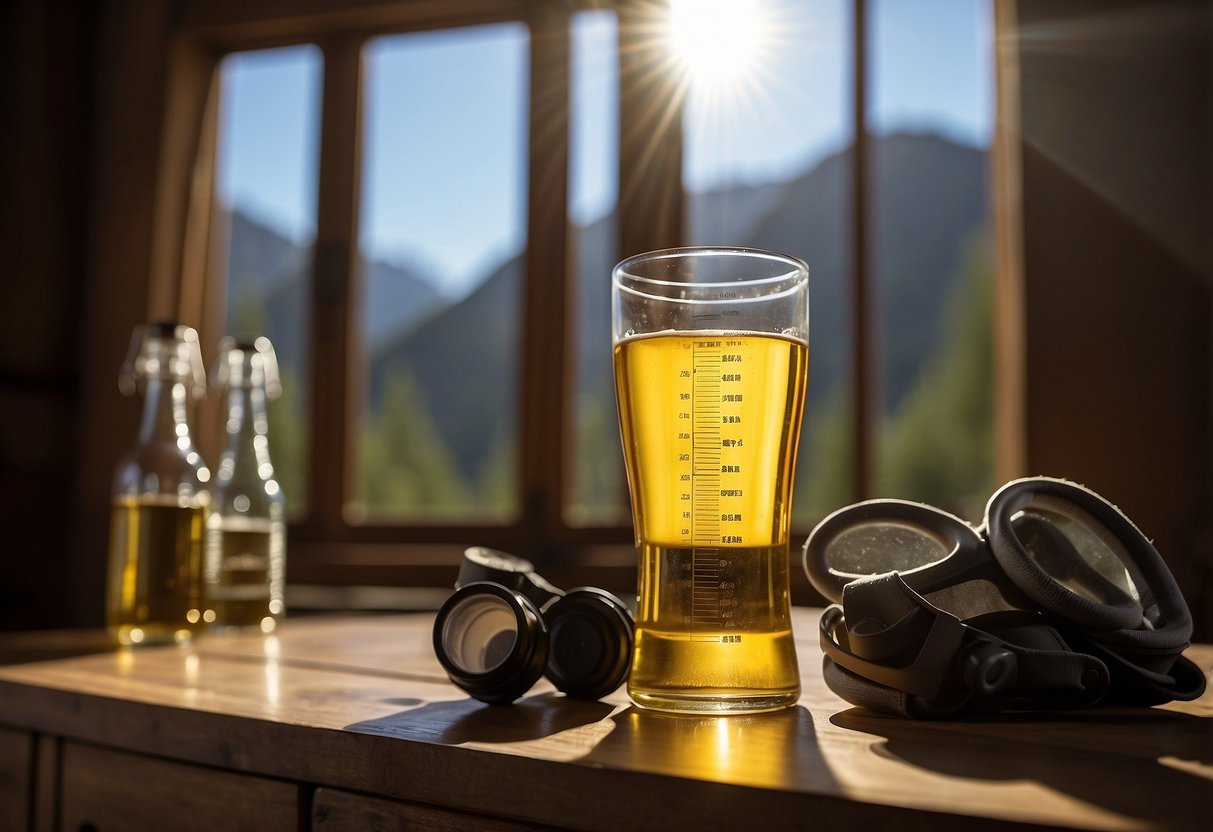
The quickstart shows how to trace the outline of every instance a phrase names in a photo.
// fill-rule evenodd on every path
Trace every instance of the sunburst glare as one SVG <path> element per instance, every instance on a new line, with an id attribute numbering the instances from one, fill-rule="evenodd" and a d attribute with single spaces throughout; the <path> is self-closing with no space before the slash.
<path id="1" fill-rule="evenodd" d="M 669 198 L 663 190 L 655 196 L 650 183 L 663 180 L 664 172 L 648 167 L 658 160 L 671 130 L 679 130 L 682 179 L 678 187 L 690 191 L 719 184 L 720 175 L 734 179 L 770 176 L 772 153 L 788 156 L 787 147 L 794 144 L 799 157 L 804 130 L 787 128 L 797 114 L 819 111 L 819 85 L 805 63 L 836 45 L 827 34 L 833 30 L 818 25 L 822 3 L 827 11 L 842 0 L 636 0 L 620 18 L 621 84 L 635 99 L 633 119 L 622 129 L 637 176 L 631 182 L 649 182 L 647 198 L 656 202 Z M 773 151 L 753 152 L 754 140 Z M 710 146 L 711 159 L 705 169 L 704 147 Z"/>
<path id="2" fill-rule="evenodd" d="M 769 14 L 764 0 L 670 0 L 668 40 L 670 51 L 684 66 L 692 85 L 716 89 L 739 86 L 754 69 L 769 35 Z"/>
<path id="3" fill-rule="evenodd" d="M 773 123 L 780 108 L 804 95 L 804 86 L 788 76 L 789 61 L 800 51 L 818 48 L 811 19 L 814 5 L 781 0 L 669 0 L 664 31 L 667 70 L 677 77 L 688 119 L 694 130 L 714 132 L 720 140 L 730 144 L 740 122 Z"/>

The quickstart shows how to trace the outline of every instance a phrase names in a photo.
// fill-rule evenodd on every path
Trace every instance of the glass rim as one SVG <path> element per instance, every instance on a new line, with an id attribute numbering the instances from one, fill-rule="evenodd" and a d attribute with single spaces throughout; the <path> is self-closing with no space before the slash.
<path id="1" fill-rule="evenodd" d="M 624 279 L 642 286 L 665 287 L 694 285 L 698 287 L 726 286 L 735 288 L 749 286 L 759 287 L 793 280 L 796 286 L 807 284 L 810 271 L 808 264 L 796 256 L 754 247 L 709 245 L 676 247 L 655 250 L 632 255 L 619 262 L 613 269 L 613 282 L 620 288 L 637 291 L 633 286 L 623 285 Z M 788 267 L 785 272 L 760 277 L 732 279 L 725 281 L 708 281 L 691 284 L 681 280 L 664 280 L 635 274 L 631 269 L 636 263 L 666 260 L 685 260 L 705 256 L 743 257 L 784 264 Z"/>

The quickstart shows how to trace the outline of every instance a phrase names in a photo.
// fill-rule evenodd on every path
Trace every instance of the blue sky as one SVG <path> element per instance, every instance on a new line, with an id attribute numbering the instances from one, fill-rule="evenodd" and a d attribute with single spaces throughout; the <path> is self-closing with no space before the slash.
<path id="1" fill-rule="evenodd" d="M 453 296 L 468 291 L 493 265 L 524 246 L 529 42 L 524 24 L 510 23 L 376 39 L 368 46 L 361 245 L 372 256 L 420 265 L 440 279 Z M 850 142 L 850 3 L 843 0 L 765 0 L 772 26 L 750 65 L 748 80 L 731 93 L 692 82 L 687 105 L 684 180 L 688 188 L 702 190 L 737 181 L 760 182 L 795 175 Z M 318 48 L 307 45 L 231 56 L 223 63 L 219 195 L 301 243 L 315 234 L 315 178 L 322 57 Z M 870 123 L 875 131 L 931 130 L 968 144 L 985 145 L 991 135 L 993 87 L 990 0 L 872 0 L 869 4 L 871 57 Z M 611 210 L 616 197 L 614 20 L 607 12 L 577 14 L 574 30 L 570 205 L 575 220 L 589 221 Z"/>

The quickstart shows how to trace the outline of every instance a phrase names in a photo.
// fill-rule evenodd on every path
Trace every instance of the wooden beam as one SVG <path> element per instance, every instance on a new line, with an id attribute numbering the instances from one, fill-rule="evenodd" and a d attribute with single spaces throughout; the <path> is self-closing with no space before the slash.
<path id="1" fill-rule="evenodd" d="M 996 0 L 995 5 L 996 116 L 992 155 L 992 214 L 994 230 L 995 272 L 995 307 L 997 314 L 993 316 L 995 477 L 1000 482 L 1027 475 L 1025 388 L 1025 340 L 1024 299 L 1022 167 L 1020 141 L 1020 95 L 1016 0 Z"/>
<path id="2" fill-rule="evenodd" d="M 867 121 L 868 77 L 868 29 L 866 0 L 853 0 L 852 72 L 853 76 L 852 117 L 853 145 L 850 188 L 851 210 L 851 333 L 853 384 L 852 456 L 854 468 L 851 497 L 857 501 L 871 498 L 875 479 L 875 437 L 878 432 L 880 407 L 877 338 L 878 326 L 873 326 L 874 295 L 872 291 L 869 261 L 871 184 Z"/>
<path id="3" fill-rule="evenodd" d="M 528 239 L 523 309 L 519 447 L 521 464 L 521 524 L 534 538 L 527 550 L 542 562 L 546 557 L 540 546 L 558 535 L 564 490 L 563 456 L 566 446 L 565 421 L 568 375 L 565 357 L 570 350 L 552 348 L 568 342 L 569 256 L 567 225 L 569 134 L 569 86 L 570 73 L 569 14 L 559 3 L 537 3 L 528 17 L 531 33 L 531 50 L 528 179 Z"/>
<path id="4" fill-rule="evenodd" d="M 308 41 L 319 41 L 334 37 L 362 37 L 383 34 L 524 19 L 534 4 L 528 0 L 461 0 L 455 4 L 447 0 L 262 0 L 252 3 L 242 0 L 186 0 L 181 6 L 180 29 L 227 50 L 264 48 Z"/>

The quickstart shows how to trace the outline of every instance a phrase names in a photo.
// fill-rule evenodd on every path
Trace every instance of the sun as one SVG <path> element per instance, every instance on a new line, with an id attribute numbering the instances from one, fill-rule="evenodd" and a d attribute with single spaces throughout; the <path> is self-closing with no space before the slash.
<path id="1" fill-rule="evenodd" d="M 673 56 L 682 66 L 692 84 L 712 88 L 735 86 L 744 83 L 759 62 L 768 30 L 768 11 L 763 0 L 671 0 L 667 35 L 669 48 Z"/>

